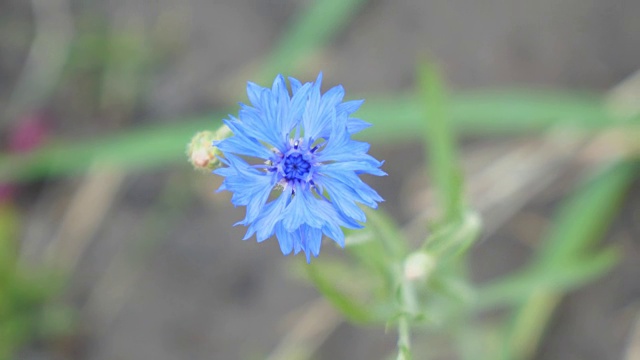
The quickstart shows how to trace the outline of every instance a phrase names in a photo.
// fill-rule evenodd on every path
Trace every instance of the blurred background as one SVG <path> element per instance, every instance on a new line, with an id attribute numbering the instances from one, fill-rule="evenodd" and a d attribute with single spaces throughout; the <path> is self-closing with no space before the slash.
<path id="1" fill-rule="evenodd" d="M 215 130 L 227 113 L 237 113 L 237 102 L 247 102 L 244 88 L 248 79 L 267 87 L 277 72 L 311 82 L 322 69 L 325 88 L 343 83 L 349 99 L 366 98 L 366 104 L 357 115 L 375 125 L 360 136 L 372 143 L 371 154 L 385 161 L 386 178 L 366 179 L 386 200 L 382 207 L 410 236 L 429 213 L 432 202 L 421 143 L 415 132 L 421 122 L 416 91 L 416 66 L 425 58 L 437 64 L 450 89 L 450 112 L 457 128 L 469 202 L 482 213 L 484 237 L 470 252 L 473 282 L 482 283 L 521 267 L 536 249 L 563 200 L 592 172 L 623 157 L 636 139 L 605 131 L 604 114 L 638 111 L 640 87 L 633 75 L 640 65 L 640 3 L 636 0 L 400 0 L 299 1 L 289 0 L 0 0 L 0 359 L 381 359 L 395 351 L 396 335 L 379 327 L 357 327 L 344 321 L 303 278 L 298 258 L 283 258 L 276 242 L 241 241 L 245 229 L 231 226 L 243 217 L 243 209 L 231 206 L 229 193 L 214 193 L 222 180 L 208 173 L 192 171 L 184 149 L 196 130 Z M 602 214 L 611 218 L 597 240 L 616 247 L 621 255 L 616 263 L 583 286 L 563 292 L 532 356 L 536 359 L 640 359 L 640 242 L 640 182 L 636 179 L 614 195 L 617 201 Z M 456 359 L 436 334 L 432 340 L 436 359 Z M 340 252 L 331 246 L 323 246 L 323 255 Z"/>

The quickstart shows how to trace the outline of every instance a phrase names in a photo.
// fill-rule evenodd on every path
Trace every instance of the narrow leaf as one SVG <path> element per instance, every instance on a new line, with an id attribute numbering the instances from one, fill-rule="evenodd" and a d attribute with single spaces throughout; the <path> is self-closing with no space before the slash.
<path id="1" fill-rule="evenodd" d="M 426 154 L 428 161 L 429 176 L 432 178 L 438 193 L 444 216 L 442 220 L 448 220 L 458 216 L 462 207 L 461 201 L 462 185 L 457 159 L 456 144 L 455 136 L 452 127 L 448 100 L 440 74 L 433 64 L 425 63 L 419 68 L 420 92 L 423 99 L 424 123 L 424 139 Z"/>
<path id="2" fill-rule="evenodd" d="M 369 311 L 365 305 L 358 302 L 353 298 L 336 287 L 334 283 L 334 279 L 324 275 L 324 274 L 319 266 L 312 264 L 305 267 L 308 277 L 320 293 L 349 320 L 353 322 L 363 324 L 373 321 L 372 311 Z"/>
<path id="3" fill-rule="evenodd" d="M 638 171 L 639 167 L 633 164 L 624 163 L 605 170 L 577 189 L 576 194 L 565 203 L 560 210 L 538 256 L 538 262 L 547 266 L 552 263 L 562 263 L 573 257 L 586 253 L 597 241 L 601 239 L 618 209 L 625 193 Z"/>

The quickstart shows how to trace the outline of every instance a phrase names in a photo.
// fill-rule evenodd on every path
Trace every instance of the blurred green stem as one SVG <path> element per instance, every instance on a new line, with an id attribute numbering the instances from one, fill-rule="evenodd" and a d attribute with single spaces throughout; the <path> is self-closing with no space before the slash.
<path id="1" fill-rule="evenodd" d="M 409 360 L 412 358 L 411 349 L 411 322 L 418 308 L 418 304 L 415 291 L 414 284 L 404 276 L 400 287 L 399 294 L 402 310 L 398 322 L 398 353 L 397 360 Z"/>
<path id="2" fill-rule="evenodd" d="M 398 348 L 399 350 L 397 360 L 407 360 L 411 359 L 410 332 L 410 326 L 409 321 L 406 315 L 404 315 L 399 319 L 398 328 L 399 335 L 398 342 Z"/>
<path id="3" fill-rule="evenodd" d="M 356 13 L 367 2 L 364 0 L 325 0 L 308 2 L 308 6 L 301 11 L 290 24 L 273 50 L 265 60 L 262 70 L 257 77 L 258 82 L 269 81 L 284 69 L 292 69 L 299 65 L 302 60 L 322 48 L 337 34 L 345 28 Z"/>
<path id="4" fill-rule="evenodd" d="M 558 293 L 542 290 L 537 292 L 526 300 L 515 312 L 510 324 L 507 329 L 508 338 L 507 342 L 510 346 L 506 346 L 502 355 L 502 360 L 515 359 L 531 359 L 535 353 L 541 340 L 545 330 L 557 306 L 562 298 Z"/>
<path id="5" fill-rule="evenodd" d="M 448 222 L 460 216 L 462 212 L 462 181 L 458 162 L 456 136 L 451 121 L 449 98 L 442 76 L 436 65 L 425 61 L 418 69 L 419 93 L 422 100 L 424 125 L 423 133 L 424 137 L 426 166 L 437 193 L 440 207 L 442 209 L 441 222 Z"/>

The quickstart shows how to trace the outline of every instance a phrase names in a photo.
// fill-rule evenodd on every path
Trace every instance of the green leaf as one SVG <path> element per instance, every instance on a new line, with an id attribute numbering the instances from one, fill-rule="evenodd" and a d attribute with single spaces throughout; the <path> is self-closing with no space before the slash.
<path id="1" fill-rule="evenodd" d="M 504 338 L 501 359 L 505 360 L 516 359 L 528 359 L 532 358 L 556 307 L 560 303 L 563 293 L 590 281 L 606 272 L 614 266 L 618 259 L 616 249 L 611 248 L 600 252 L 591 259 L 587 260 L 577 260 L 570 264 L 559 264 L 552 268 L 539 269 L 547 272 L 547 284 L 540 284 L 536 287 L 530 288 L 531 292 L 521 299 L 510 318 L 504 331 Z"/>
<path id="2" fill-rule="evenodd" d="M 429 284 L 427 291 L 432 291 L 445 298 L 448 303 L 457 308 L 459 303 L 466 307 L 469 304 L 473 304 L 476 298 L 475 290 L 472 287 L 460 274 L 448 274 L 444 272 L 435 273 Z"/>
<path id="3" fill-rule="evenodd" d="M 364 208 L 367 218 L 367 225 L 365 229 L 356 231 L 368 232 L 371 238 L 380 242 L 388 256 L 394 259 L 398 260 L 407 254 L 408 251 L 407 246 L 408 242 L 393 219 L 380 208 L 376 209 Z"/>
<path id="4" fill-rule="evenodd" d="M 470 91 L 450 95 L 448 99 L 451 121 L 458 135 L 510 135 L 544 131 L 553 126 L 572 126 L 581 129 L 594 131 L 613 126 L 640 125 L 640 118 L 616 117 L 608 111 L 602 96 L 559 91 L 544 91 L 529 89 L 485 89 L 480 91 Z M 391 142 L 395 141 L 420 140 L 425 136 L 415 129 L 425 129 L 425 107 L 423 94 L 406 93 L 397 95 L 363 97 L 367 100 L 355 116 L 366 120 L 374 125 L 363 133 L 370 140 Z"/>
<path id="5" fill-rule="evenodd" d="M 500 279 L 482 287 L 479 291 L 476 306 L 480 309 L 486 309 L 502 305 L 507 305 L 521 302 L 541 291 L 548 291 L 561 294 L 579 287 L 601 276 L 615 265 L 618 259 L 617 252 L 614 248 L 600 252 L 587 260 L 574 260 L 565 264 L 547 268 L 541 267 L 532 267 Z"/>
<path id="6" fill-rule="evenodd" d="M 144 170 L 169 163 L 181 162 L 186 165 L 186 146 L 193 134 L 204 128 L 216 128 L 225 114 L 213 114 L 209 119 L 196 119 L 181 123 L 162 126 L 150 126 L 96 139 L 78 141 L 71 143 L 60 141 L 30 153 L 5 156 L 0 156 L 0 179 L 11 180 L 19 179 L 24 180 L 75 174 L 85 171 L 92 165 L 107 166 L 115 166 L 135 170 Z"/>
<path id="7" fill-rule="evenodd" d="M 502 351 L 499 359 L 506 360 L 516 359 L 521 360 L 529 359 L 533 356 L 556 307 L 561 300 L 561 296 L 555 293 L 546 291 L 538 291 L 517 308 L 504 330 Z"/>
<path id="8" fill-rule="evenodd" d="M 557 218 L 531 264 L 521 271 L 490 283 L 480 289 L 478 307 L 484 308 L 521 301 L 540 290 L 563 293 L 590 281 L 607 271 L 616 263 L 617 253 L 615 249 L 601 250 L 595 253 L 591 248 L 601 239 L 618 209 L 624 194 L 638 172 L 638 164 L 622 162 L 601 171 L 578 188 L 572 196 L 562 205 Z"/>
<path id="9" fill-rule="evenodd" d="M 423 101 L 424 125 L 424 142 L 428 163 L 429 175 L 433 180 L 439 196 L 441 206 L 443 210 L 443 222 L 452 219 L 460 214 L 462 210 L 462 190 L 461 172 L 458 165 L 455 136 L 452 127 L 449 109 L 450 105 L 440 74 L 434 65 L 429 63 L 423 63 L 419 69 L 420 91 Z"/>
<path id="10" fill-rule="evenodd" d="M 455 104 L 452 108 L 452 115 L 458 125 L 467 133 L 495 135 L 508 133 L 538 131 L 557 125 L 576 126 L 588 129 L 598 129 L 616 124 L 620 125 L 625 123 L 627 119 L 613 117 L 608 110 L 604 97 L 589 93 L 567 92 L 549 89 L 545 90 L 525 89 L 488 89 L 480 92 L 463 93 L 453 99 Z"/>
<path id="11" fill-rule="evenodd" d="M 309 2 L 307 7 L 294 17 L 294 21 L 285 30 L 282 37 L 266 60 L 264 68 L 258 81 L 271 81 L 275 75 L 285 70 L 294 68 L 304 57 L 314 53 L 318 49 L 327 44 L 334 36 L 345 28 L 355 13 L 366 2 L 363 0 L 325 0 Z"/>
<path id="12" fill-rule="evenodd" d="M 569 259 L 587 253 L 604 234 L 618 209 L 626 191 L 637 174 L 640 168 L 635 164 L 624 163 L 605 170 L 577 189 L 576 194 L 562 205 L 554 221 L 552 227 L 537 257 L 540 266 L 548 266 L 565 262 Z"/>
<path id="13" fill-rule="evenodd" d="M 410 360 L 412 359 L 412 355 L 410 349 L 406 346 L 400 346 L 399 349 L 399 353 L 397 359 L 398 360 Z"/>
<path id="14" fill-rule="evenodd" d="M 322 269 L 327 267 L 314 264 L 310 264 L 305 267 L 308 277 L 322 295 L 349 320 L 355 323 L 363 324 L 372 322 L 375 318 L 373 315 L 373 310 L 366 305 L 355 300 L 354 297 L 342 291 L 336 286 L 334 277 L 330 276 Z"/>
<path id="15" fill-rule="evenodd" d="M 468 211 L 459 219 L 455 219 L 441 226 L 428 238 L 423 247 L 426 252 L 435 258 L 438 262 L 443 264 L 448 262 L 465 251 L 478 239 L 481 229 L 481 220 L 479 214 L 472 211 Z"/>

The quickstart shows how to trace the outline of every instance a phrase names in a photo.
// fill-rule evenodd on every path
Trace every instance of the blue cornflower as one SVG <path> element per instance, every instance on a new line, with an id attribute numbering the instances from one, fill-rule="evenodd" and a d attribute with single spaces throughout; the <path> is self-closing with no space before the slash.
<path id="1" fill-rule="evenodd" d="M 371 125 L 362 120 L 350 117 L 362 104 L 363 100 L 343 102 L 344 90 L 342 86 L 333 87 L 324 94 L 320 92 L 322 77 L 322 72 L 314 83 L 303 83 L 290 77 L 291 95 L 288 90 L 283 75 L 277 76 L 271 89 L 248 82 L 247 93 L 252 106 L 242 104 L 238 117 L 223 121 L 233 131 L 233 136 L 213 143 L 224 156 L 220 161 L 227 166 L 217 169 L 213 173 L 223 176 L 224 180 L 219 190 L 227 190 L 233 193 L 231 201 L 236 206 L 246 206 L 246 217 L 238 223 L 249 227 L 244 240 L 255 234 L 258 242 L 264 241 L 275 233 L 284 254 L 304 252 L 309 262 L 311 255 L 318 256 L 323 234 L 344 247 L 344 234 L 341 228 L 361 228 L 367 217 L 357 203 L 375 208 L 383 199 L 359 178 L 358 174 L 387 175 L 379 168 L 383 163 L 368 155 L 369 143 L 351 140 L 351 135 Z"/>

